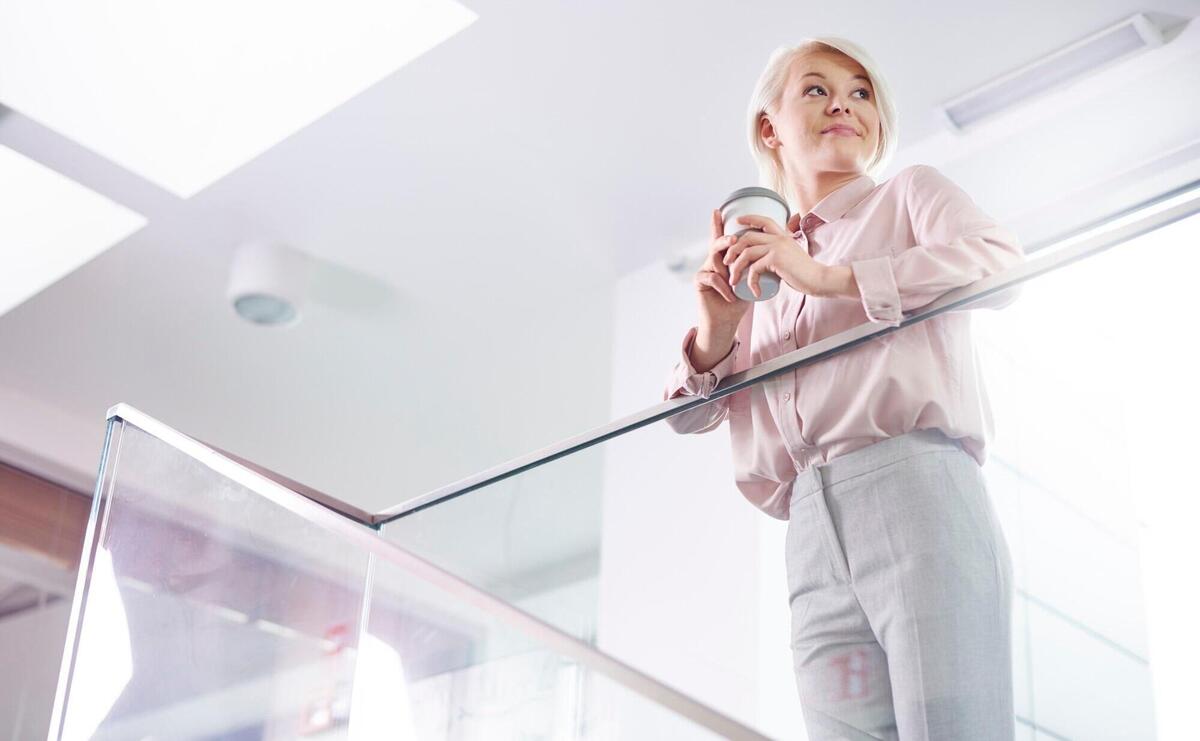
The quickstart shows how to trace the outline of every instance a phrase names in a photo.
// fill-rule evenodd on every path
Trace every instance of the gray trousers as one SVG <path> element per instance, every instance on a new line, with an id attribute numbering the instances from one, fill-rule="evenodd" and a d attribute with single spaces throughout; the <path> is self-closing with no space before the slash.
<path id="1" fill-rule="evenodd" d="M 1010 618 L 1012 595 L 1012 560 L 978 464 L 953 440 L 937 430 L 918 430 L 861 448 L 801 473 L 793 487 L 786 541 L 786 553 L 795 675 L 809 737 L 812 741 L 877 739 L 978 741 L 1014 738 Z"/>

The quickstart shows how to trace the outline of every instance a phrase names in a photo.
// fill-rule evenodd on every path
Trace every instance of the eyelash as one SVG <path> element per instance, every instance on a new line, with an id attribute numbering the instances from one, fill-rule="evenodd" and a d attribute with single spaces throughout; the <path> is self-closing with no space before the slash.
<path id="1" fill-rule="evenodd" d="M 865 100 L 870 99 L 870 92 L 865 88 L 858 88 L 853 92 L 863 91 L 867 96 L 861 99 Z M 805 96 L 811 90 L 815 88 L 821 88 L 823 92 L 825 90 L 819 85 L 812 85 L 804 90 Z"/>

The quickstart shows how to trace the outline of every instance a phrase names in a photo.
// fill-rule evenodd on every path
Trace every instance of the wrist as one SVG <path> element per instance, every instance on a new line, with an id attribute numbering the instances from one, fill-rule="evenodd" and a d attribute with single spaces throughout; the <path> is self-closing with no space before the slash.
<path id="1" fill-rule="evenodd" d="M 725 344 L 732 341 L 736 334 L 737 329 L 736 325 L 731 326 L 717 323 L 701 322 L 697 328 L 697 342 L 710 347 L 717 344 Z"/>
<path id="2" fill-rule="evenodd" d="M 821 279 L 821 291 L 820 296 L 831 298 L 850 298 L 857 299 L 861 298 L 858 285 L 851 267 L 847 265 L 830 265 L 823 268 Z"/>

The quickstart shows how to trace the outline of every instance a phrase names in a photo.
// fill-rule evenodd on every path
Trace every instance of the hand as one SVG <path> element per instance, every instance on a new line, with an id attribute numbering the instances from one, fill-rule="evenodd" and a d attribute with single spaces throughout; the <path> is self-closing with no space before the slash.
<path id="1" fill-rule="evenodd" d="M 738 216 L 738 222 L 763 231 L 749 231 L 740 236 L 734 244 L 725 251 L 723 261 L 730 269 L 729 283 L 736 284 L 746 273 L 750 290 L 756 296 L 760 296 L 759 278 L 764 271 L 772 272 L 798 292 L 818 296 L 829 295 L 830 268 L 812 258 L 808 253 L 790 234 L 799 226 L 799 213 L 788 220 L 791 231 L 787 231 L 771 218 L 757 215 Z"/>
<path id="2" fill-rule="evenodd" d="M 704 262 L 694 277 L 694 282 L 697 287 L 701 313 L 701 324 L 713 328 L 723 328 L 731 333 L 752 303 L 741 300 L 734 294 L 726 265 L 722 261 L 723 252 L 736 240 L 733 236 L 723 236 L 724 226 L 720 211 L 715 209 L 712 215 L 710 248 Z"/>

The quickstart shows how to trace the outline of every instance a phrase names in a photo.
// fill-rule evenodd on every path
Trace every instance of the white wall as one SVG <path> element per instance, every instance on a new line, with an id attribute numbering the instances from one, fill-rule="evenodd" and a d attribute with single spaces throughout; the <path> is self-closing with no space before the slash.
<path id="1" fill-rule="evenodd" d="M 791 665 L 783 542 L 786 523 L 767 516 L 744 499 L 734 484 L 726 425 L 706 435 L 678 435 L 661 422 L 606 443 L 598 629 L 598 647 L 723 712 L 779 738 L 803 738 Z M 621 278 L 616 290 L 612 417 L 620 417 L 660 402 L 666 377 L 677 357 L 684 333 L 695 322 L 696 304 L 690 281 L 682 281 L 658 262 Z M 662 715 L 626 713 L 623 722 L 642 736 L 674 737 Z"/>

